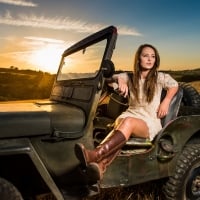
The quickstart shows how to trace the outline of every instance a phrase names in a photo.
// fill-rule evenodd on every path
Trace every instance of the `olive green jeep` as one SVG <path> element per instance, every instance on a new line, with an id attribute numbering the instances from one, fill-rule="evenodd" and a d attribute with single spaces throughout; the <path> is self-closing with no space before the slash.
<path id="1" fill-rule="evenodd" d="M 86 147 L 91 148 L 99 144 L 112 128 L 115 118 L 128 106 L 128 100 L 120 96 L 113 88 L 108 85 L 106 80 L 115 73 L 115 68 L 111 58 L 115 47 L 117 36 L 117 31 L 116 27 L 111 26 L 87 37 L 64 51 L 49 100 L 14 102 L 0 103 L 0 194 L 1 200 L 24 199 L 30 200 L 35 199 L 50 199 L 51 193 L 56 200 L 73 199 L 79 199 L 96 194 L 103 188 L 109 188 L 121 186 L 125 187 L 163 178 L 167 180 L 163 188 L 166 199 L 182 200 L 187 199 L 200 199 L 200 96 L 196 89 L 185 83 L 180 83 L 179 91 L 172 101 L 169 114 L 162 121 L 163 128 L 152 142 L 137 138 L 131 138 L 123 148 L 121 152 L 110 166 L 104 175 L 103 180 L 96 182 L 88 178 L 86 171 L 80 164 L 74 153 L 74 147 L 77 142 L 83 143 Z"/>

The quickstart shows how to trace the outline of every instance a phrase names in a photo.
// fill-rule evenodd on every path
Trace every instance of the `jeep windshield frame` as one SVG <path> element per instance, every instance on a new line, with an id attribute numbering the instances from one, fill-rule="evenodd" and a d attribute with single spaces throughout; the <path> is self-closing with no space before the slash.
<path id="1" fill-rule="evenodd" d="M 98 73 L 104 53 L 107 41 L 106 39 L 103 40 L 98 42 L 85 48 L 75 52 L 67 56 L 64 56 L 62 60 L 60 70 L 57 77 L 57 81 L 69 80 L 73 79 L 94 78 Z"/>
<path id="2" fill-rule="evenodd" d="M 90 123 L 90 121 L 93 117 L 93 113 L 96 108 L 103 89 L 105 77 L 109 74 L 104 72 L 109 72 L 109 68 L 107 68 L 105 64 L 107 61 L 111 61 L 111 58 L 114 50 L 117 37 L 117 30 L 114 26 L 110 26 L 87 37 L 69 48 L 63 53 L 57 75 L 51 92 L 50 99 L 51 102 L 57 102 L 63 103 L 67 106 L 74 106 L 81 109 L 85 114 L 85 126 Z M 90 59 L 90 55 L 94 47 L 98 49 L 99 55 L 93 57 L 93 59 L 98 57 L 97 61 L 93 62 L 95 63 L 94 68 L 89 65 L 82 64 L 84 65 L 79 64 L 76 66 L 81 66 L 85 73 L 79 71 L 78 67 L 71 71 L 67 69 L 66 71 L 64 70 L 70 66 L 67 58 L 74 58 L 78 59 L 85 56 L 85 54 L 89 53 L 84 60 L 87 61 Z M 84 134 L 82 131 L 76 134 L 80 136 Z M 66 60 L 68 64 L 65 64 Z"/>
<path id="3" fill-rule="evenodd" d="M 117 33 L 117 29 L 113 26 L 111 26 L 107 28 L 88 37 L 77 43 L 69 48 L 63 53 L 59 68 L 56 79 L 56 81 L 65 81 L 69 80 L 82 79 L 95 78 L 101 70 L 102 61 L 106 59 L 111 59 L 111 58 L 115 44 Z"/>

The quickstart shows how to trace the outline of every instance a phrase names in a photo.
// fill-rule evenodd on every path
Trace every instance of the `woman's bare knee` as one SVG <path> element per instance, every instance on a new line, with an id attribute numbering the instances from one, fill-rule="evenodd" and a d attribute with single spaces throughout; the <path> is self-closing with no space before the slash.
<path id="1" fill-rule="evenodd" d="M 129 135 L 135 135 L 133 136 L 147 138 L 149 137 L 149 132 L 147 124 L 143 121 L 143 120 L 131 117 L 126 117 L 126 119 L 125 117 L 117 127 L 117 129 L 121 130 L 126 136 L 127 138 L 131 136 Z"/>

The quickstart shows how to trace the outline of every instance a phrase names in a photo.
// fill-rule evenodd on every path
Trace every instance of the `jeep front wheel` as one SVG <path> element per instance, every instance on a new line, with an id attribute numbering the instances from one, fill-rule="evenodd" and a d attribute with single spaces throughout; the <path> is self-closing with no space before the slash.
<path id="1" fill-rule="evenodd" d="M 14 185 L 6 180 L 2 178 L 0 178 L 0 199 L 3 200 L 23 200 L 23 199 L 20 193 Z"/>
<path id="2" fill-rule="evenodd" d="M 165 186 L 164 187 L 164 193 L 166 197 L 167 200 L 199 200 L 200 198 L 200 144 L 192 144 L 194 145 L 189 145 L 185 147 L 180 157 L 177 162 L 177 166 L 176 166 L 174 175 L 170 177 Z"/>

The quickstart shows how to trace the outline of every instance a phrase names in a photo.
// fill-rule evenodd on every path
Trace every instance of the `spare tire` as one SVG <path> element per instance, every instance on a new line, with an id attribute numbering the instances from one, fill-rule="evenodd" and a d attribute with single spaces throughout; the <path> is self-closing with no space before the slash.
<path id="1" fill-rule="evenodd" d="M 180 81 L 179 85 L 182 89 L 183 87 L 183 94 L 182 103 L 181 101 L 182 106 L 190 106 L 198 108 L 200 108 L 200 95 L 198 91 L 192 86 L 189 83 L 181 82 Z"/>
<path id="2" fill-rule="evenodd" d="M 188 83 L 180 82 L 179 85 L 183 90 L 183 97 L 181 103 L 181 105 L 179 109 L 178 116 L 196 115 L 200 115 L 200 95 L 196 89 Z"/>

